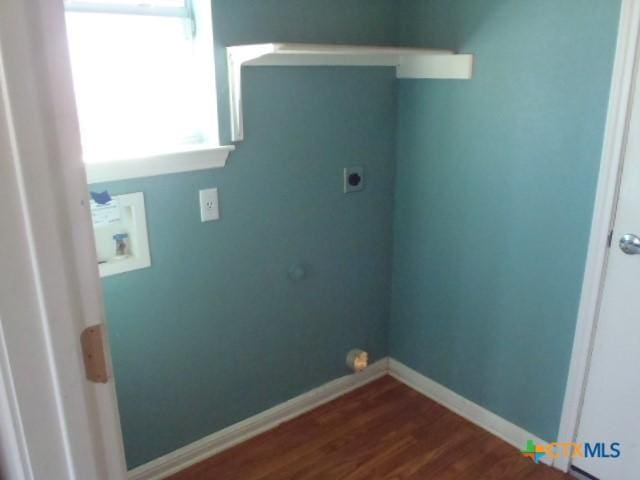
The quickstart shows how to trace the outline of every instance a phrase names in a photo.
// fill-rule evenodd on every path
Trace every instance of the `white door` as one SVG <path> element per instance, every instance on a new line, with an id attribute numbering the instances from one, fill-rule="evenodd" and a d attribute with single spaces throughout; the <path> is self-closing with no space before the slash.
<path id="1" fill-rule="evenodd" d="M 624 156 L 618 203 L 598 317 L 596 325 L 592 354 L 588 371 L 584 402 L 578 429 L 577 442 L 594 444 L 604 443 L 601 453 L 611 455 L 607 458 L 574 458 L 572 465 L 602 480 L 637 480 L 640 476 L 640 378 L 638 374 L 640 366 L 640 83 L 637 78 L 632 101 L 627 147 Z M 620 457 L 614 458 L 616 450 L 611 448 L 612 443 L 619 443 Z"/>

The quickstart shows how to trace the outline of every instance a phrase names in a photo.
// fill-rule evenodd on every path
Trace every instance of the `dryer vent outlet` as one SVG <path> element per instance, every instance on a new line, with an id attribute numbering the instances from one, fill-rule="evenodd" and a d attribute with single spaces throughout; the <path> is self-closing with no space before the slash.
<path id="1" fill-rule="evenodd" d="M 351 370 L 357 373 L 363 371 L 368 365 L 368 353 L 365 351 L 359 349 L 355 349 L 350 351 L 347 355 L 346 362 L 347 367 Z"/>

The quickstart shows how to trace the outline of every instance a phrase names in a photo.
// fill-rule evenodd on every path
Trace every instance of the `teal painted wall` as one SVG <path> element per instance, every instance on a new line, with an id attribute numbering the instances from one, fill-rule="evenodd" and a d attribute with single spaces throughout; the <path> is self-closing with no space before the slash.
<path id="1" fill-rule="evenodd" d="M 128 465 L 135 467 L 344 374 L 343 355 L 355 345 L 368 349 L 376 359 L 388 354 L 549 441 L 556 435 L 574 327 L 602 138 L 619 1 L 428 0 L 213 0 L 222 141 L 229 141 L 225 45 L 271 41 L 424 45 L 455 48 L 476 54 L 476 72 L 473 81 L 396 81 L 391 69 L 323 68 L 249 68 L 244 76 L 246 136 L 224 169 L 93 185 L 116 194 L 143 191 L 146 202 L 153 267 L 103 280 Z M 222 220 L 206 224 L 198 222 L 198 189 L 219 187 Z M 363 164 L 367 177 L 367 190 L 354 196 L 341 194 L 342 167 Z M 287 270 L 294 263 L 303 263 L 309 274 L 300 283 L 289 280 Z"/>
<path id="2" fill-rule="evenodd" d="M 151 268 L 107 278 L 103 282 L 128 466 L 135 467 L 347 373 L 343 361 L 348 350 L 355 346 L 367 348 L 376 359 L 387 355 L 387 324 L 390 313 L 393 166 L 395 153 L 396 83 L 392 69 L 323 68 L 319 69 L 260 68 L 247 71 L 244 86 L 247 135 L 224 169 L 164 176 L 90 186 L 95 190 L 107 189 L 113 194 L 144 191 L 152 259 Z M 214 0 L 215 33 L 219 49 L 228 44 L 280 40 L 374 43 L 390 43 L 397 25 L 388 1 L 258 1 Z M 206 224 L 199 223 L 198 189 L 218 186 L 222 220 Z M 367 186 L 361 194 L 342 194 L 342 167 L 352 165 L 365 166 Z M 286 271 L 295 263 L 303 264 L 309 273 L 303 281 L 291 282 Z M 222 107 L 226 107 L 226 76 L 218 70 Z M 228 116 L 222 112 L 223 131 L 228 132 Z"/>
<path id="3" fill-rule="evenodd" d="M 400 23 L 401 43 L 453 48 L 475 54 L 475 73 L 473 81 L 400 81 L 397 149 L 392 312 L 390 327 L 390 349 L 392 356 L 451 389 L 545 439 L 556 438 L 576 318 L 601 149 L 620 2 L 612 0 L 470 0 L 453 2 L 446 0 L 404 0 Z"/>

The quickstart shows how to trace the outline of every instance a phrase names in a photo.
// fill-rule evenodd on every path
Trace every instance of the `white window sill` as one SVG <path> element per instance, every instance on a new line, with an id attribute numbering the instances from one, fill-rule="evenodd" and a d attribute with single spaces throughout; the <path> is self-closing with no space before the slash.
<path id="1" fill-rule="evenodd" d="M 110 161 L 103 161 L 85 164 L 88 184 L 152 176 L 224 167 L 230 152 L 234 150 L 234 146 L 199 146 L 195 148 L 188 148 L 178 151 L 151 155 L 144 157 Z"/>

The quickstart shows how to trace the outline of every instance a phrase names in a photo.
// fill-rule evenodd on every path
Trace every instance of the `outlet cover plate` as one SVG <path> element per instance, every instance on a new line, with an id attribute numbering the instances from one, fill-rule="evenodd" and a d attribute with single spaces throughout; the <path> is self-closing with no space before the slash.
<path id="1" fill-rule="evenodd" d="M 217 220 L 219 219 L 219 212 L 218 189 L 215 188 L 200 190 L 199 193 L 201 221 L 206 222 Z"/>

